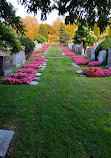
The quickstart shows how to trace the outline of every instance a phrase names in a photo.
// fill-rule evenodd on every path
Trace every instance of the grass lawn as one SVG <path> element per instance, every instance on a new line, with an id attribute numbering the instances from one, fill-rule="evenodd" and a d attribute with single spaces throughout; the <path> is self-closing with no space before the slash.
<path id="1" fill-rule="evenodd" d="M 48 59 L 46 68 L 43 72 L 38 85 L 37 86 L 25 85 L 4 85 L 0 84 L 0 128 L 5 129 L 14 130 L 15 133 L 8 151 L 7 158 L 111 158 L 111 77 L 101 78 L 86 78 L 78 77 L 75 71 L 81 69 L 72 67 L 72 61 L 71 57 L 59 58 L 50 58 L 48 57 L 57 56 L 62 57 L 62 54 L 54 43 L 48 50 L 48 53 L 44 56 Z"/>

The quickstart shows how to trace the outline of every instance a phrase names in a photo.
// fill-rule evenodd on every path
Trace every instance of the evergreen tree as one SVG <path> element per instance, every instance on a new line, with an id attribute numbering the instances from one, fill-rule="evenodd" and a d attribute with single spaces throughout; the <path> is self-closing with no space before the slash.
<path id="1" fill-rule="evenodd" d="M 71 38 L 71 36 L 69 32 L 65 30 L 65 27 L 63 23 L 62 22 L 60 28 L 59 32 L 59 36 L 58 34 L 60 43 L 67 43 Z"/>
<path id="2" fill-rule="evenodd" d="M 97 43 L 99 39 L 99 29 L 97 25 L 97 23 L 95 23 L 94 25 L 93 32 L 94 30 L 94 34 L 97 38 Z"/>
<path id="3" fill-rule="evenodd" d="M 38 35 L 39 34 L 45 37 L 46 41 L 48 41 L 48 33 L 46 27 L 45 28 L 44 24 L 40 24 L 37 34 Z"/>

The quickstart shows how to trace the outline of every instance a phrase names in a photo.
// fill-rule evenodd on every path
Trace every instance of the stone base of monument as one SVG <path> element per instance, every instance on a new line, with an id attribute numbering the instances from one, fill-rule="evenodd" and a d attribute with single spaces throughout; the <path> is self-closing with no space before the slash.
<path id="1" fill-rule="evenodd" d="M 106 68 L 109 68 L 107 69 L 111 68 L 111 65 L 106 65 Z"/>
<path id="2" fill-rule="evenodd" d="M 32 81 L 28 84 L 31 85 L 36 85 L 40 82 Z"/>
<path id="3" fill-rule="evenodd" d="M 14 131 L 6 130 L 4 130 L 0 129 L 0 157 L 5 157 L 7 151 L 9 146 L 9 144 L 14 134 Z"/>
<path id="4" fill-rule="evenodd" d="M 12 70 L 5 70 L 4 72 L 4 76 L 7 76 L 12 73 Z"/>

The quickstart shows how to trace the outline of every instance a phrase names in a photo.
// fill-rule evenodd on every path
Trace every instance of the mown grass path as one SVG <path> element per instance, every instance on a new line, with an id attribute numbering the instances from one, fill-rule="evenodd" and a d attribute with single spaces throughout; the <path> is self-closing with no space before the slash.
<path id="1" fill-rule="evenodd" d="M 47 66 L 43 73 L 41 77 L 40 82 L 37 86 L 23 85 L 14 86 L 6 85 L 0 85 L 0 128 L 14 130 L 15 134 L 12 141 L 12 145 L 9 150 L 10 153 L 8 157 L 13 158 L 111 158 L 111 78 L 79 78 L 75 71 L 78 69 L 72 66 L 72 61 L 71 57 L 59 58 L 48 58 L 54 56 L 52 57 L 62 56 L 59 49 L 56 45 L 52 45 L 49 49 L 46 55 L 48 59 Z"/>

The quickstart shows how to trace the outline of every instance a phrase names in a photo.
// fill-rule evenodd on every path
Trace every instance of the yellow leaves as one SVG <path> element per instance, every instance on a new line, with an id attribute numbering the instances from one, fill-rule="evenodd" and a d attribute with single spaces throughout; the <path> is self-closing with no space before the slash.
<path id="1" fill-rule="evenodd" d="M 21 18 L 21 22 L 22 21 L 25 26 L 26 24 L 26 32 L 27 30 L 26 35 L 27 36 L 32 39 L 34 38 L 34 37 L 37 33 L 39 25 L 37 19 L 34 17 L 29 17 L 29 16 L 25 18 Z"/>
<path id="2" fill-rule="evenodd" d="M 69 25 L 65 25 L 65 30 L 69 32 L 72 37 L 74 36 L 76 28 L 78 27 L 76 26 L 75 26 L 68 24 Z"/>

